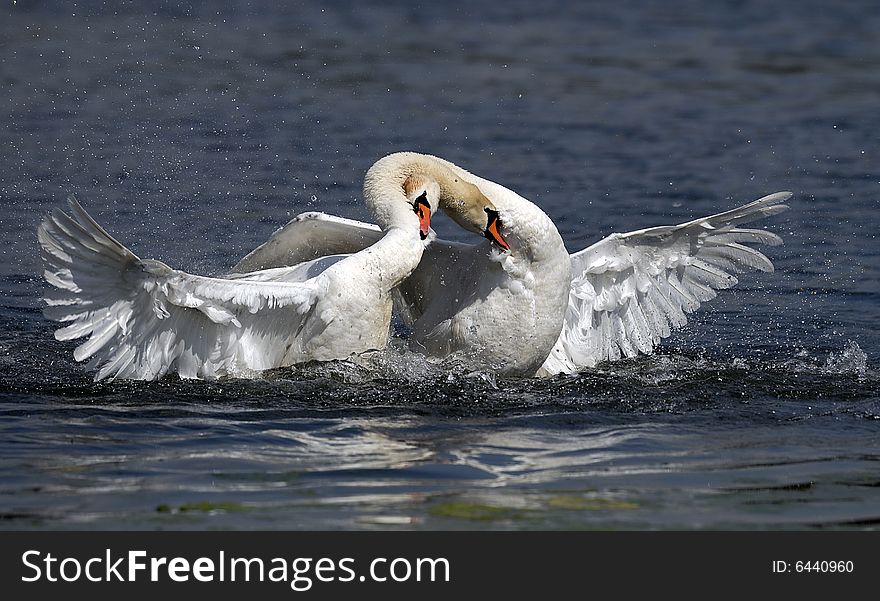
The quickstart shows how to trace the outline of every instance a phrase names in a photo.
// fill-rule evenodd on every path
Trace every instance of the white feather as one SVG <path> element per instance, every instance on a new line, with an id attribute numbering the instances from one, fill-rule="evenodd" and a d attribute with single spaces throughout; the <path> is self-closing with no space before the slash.
<path id="1" fill-rule="evenodd" d="M 111 237 L 71 196 L 69 200 L 71 216 L 57 209 L 39 225 L 38 234 L 47 282 L 55 288 L 46 298 L 45 316 L 69 324 L 56 332 L 56 338 L 63 341 L 89 336 L 73 353 L 77 361 L 92 359 L 91 365 L 100 367 L 95 379 L 114 378 L 154 379 L 173 371 L 185 378 L 210 378 L 279 366 L 310 358 L 309 336 L 313 338 L 325 332 L 327 311 L 311 310 L 347 268 L 346 257 L 263 273 L 238 275 L 227 278 L 202 277 L 175 270 L 160 262 L 142 260 Z M 357 350 L 348 339 L 339 339 L 340 350 L 322 346 L 319 355 L 348 354 Z M 379 292 L 359 290 L 367 286 L 357 284 L 355 292 L 379 297 Z M 388 324 L 375 325 L 387 337 Z"/>
<path id="2" fill-rule="evenodd" d="M 717 291 L 737 284 L 736 274 L 752 269 L 769 272 L 773 270 L 772 262 L 763 254 L 744 243 L 776 245 L 782 242 L 778 235 L 764 230 L 740 229 L 735 226 L 782 212 L 788 207 L 782 203 L 792 194 L 783 192 L 770 195 L 733 210 L 673 226 L 663 226 L 621 234 L 613 234 L 590 247 L 571 256 L 572 270 L 571 290 L 562 330 L 554 348 L 542 367 L 545 373 L 570 373 L 604 362 L 651 352 L 662 338 L 669 336 L 672 329 L 685 326 L 687 313 L 695 311 L 702 303 L 715 297 Z"/>

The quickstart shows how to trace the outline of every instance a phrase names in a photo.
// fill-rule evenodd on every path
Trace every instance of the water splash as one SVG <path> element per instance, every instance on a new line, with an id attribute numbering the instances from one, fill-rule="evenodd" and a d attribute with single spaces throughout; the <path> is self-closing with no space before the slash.
<path id="1" fill-rule="evenodd" d="M 843 350 L 837 353 L 833 352 L 827 358 L 824 365 L 824 370 L 831 373 L 865 375 L 867 370 L 867 355 L 859 346 L 855 341 L 848 340 Z"/>
<path id="2" fill-rule="evenodd" d="M 266 377 L 272 379 L 328 379 L 350 384 L 363 384 L 375 381 L 388 380 L 403 383 L 416 383 L 438 379 L 446 375 L 446 370 L 436 363 L 429 360 L 423 355 L 409 350 L 404 340 L 393 338 L 385 349 L 366 352 L 358 355 L 352 355 L 348 359 L 322 362 L 310 362 L 263 372 Z"/>

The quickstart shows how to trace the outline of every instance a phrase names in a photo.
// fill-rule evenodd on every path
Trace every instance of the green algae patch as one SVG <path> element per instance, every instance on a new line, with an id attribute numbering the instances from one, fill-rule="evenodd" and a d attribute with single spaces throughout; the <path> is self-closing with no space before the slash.
<path id="1" fill-rule="evenodd" d="M 64 474 L 71 473 L 82 473 L 87 471 L 94 466 L 92 465 L 70 465 L 66 466 L 60 466 L 51 469 Z"/>
<path id="2" fill-rule="evenodd" d="M 429 512 L 431 516 L 446 518 L 461 519 L 484 522 L 513 519 L 514 520 L 522 518 L 522 512 L 514 510 L 510 508 L 500 507 L 476 503 L 457 502 L 439 504 L 430 508 Z"/>
<path id="3" fill-rule="evenodd" d="M 546 499 L 545 504 L 548 508 L 568 510 L 585 511 L 598 511 L 631 510 L 637 509 L 640 507 L 637 503 L 625 500 L 597 497 L 584 497 L 576 495 L 556 495 Z"/>
<path id="4" fill-rule="evenodd" d="M 214 511 L 243 511 L 247 508 L 240 503 L 228 502 L 200 502 L 196 503 L 187 503 L 180 506 L 178 510 L 182 512 L 195 511 L 207 512 Z"/>
<path id="5" fill-rule="evenodd" d="M 237 511 L 244 511 L 248 508 L 239 503 L 229 502 L 197 502 L 195 503 L 184 503 L 175 509 L 166 504 L 162 504 L 156 507 L 156 512 L 168 514 L 174 513 L 224 511 L 228 512 Z"/>

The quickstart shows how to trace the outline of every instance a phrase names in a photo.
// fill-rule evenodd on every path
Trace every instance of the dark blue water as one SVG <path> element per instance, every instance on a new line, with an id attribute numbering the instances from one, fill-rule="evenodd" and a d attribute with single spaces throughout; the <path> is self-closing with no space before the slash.
<path id="1" fill-rule="evenodd" d="M 0 528 L 496 528 L 876 528 L 880 522 L 880 250 L 876 237 L 880 223 L 880 7 L 866 2 L 615 3 L 598 6 L 563 3 L 358 3 L 355 11 L 330 2 L 298 3 L 19 3 L 0 9 L 0 277 Z M 653 356 L 541 382 L 441 370 L 394 346 L 367 366 L 336 363 L 276 371 L 257 381 L 94 383 L 40 313 L 41 277 L 34 229 L 44 213 L 74 192 L 99 221 L 137 253 L 198 273 L 221 273 L 293 215 L 311 209 L 364 219 L 359 186 L 371 162 L 398 149 L 433 153 L 516 190 L 544 207 L 574 251 L 610 233 L 704 216 L 779 190 L 794 191 L 790 211 L 764 224 L 785 237 L 785 246 L 768 250 L 778 272 L 752 275 L 708 305 Z M 462 239 L 456 228 L 437 219 L 441 234 Z"/>

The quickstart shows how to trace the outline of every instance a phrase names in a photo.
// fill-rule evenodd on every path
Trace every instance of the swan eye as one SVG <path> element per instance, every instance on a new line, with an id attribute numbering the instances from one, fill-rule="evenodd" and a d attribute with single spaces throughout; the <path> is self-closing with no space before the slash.
<path id="1" fill-rule="evenodd" d="M 413 203 L 413 208 L 414 212 L 419 213 L 423 206 L 427 208 L 430 212 L 431 206 L 427 199 L 427 190 L 419 196 L 416 199 Z"/>
<path id="2" fill-rule="evenodd" d="M 427 199 L 427 192 L 423 192 L 413 203 L 413 208 L 419 220 L 419 227 L 420 239 L 424 240 L 428 237 L 430 228 L 431 206 Z"/>
<path id="3" fill-rule="evenodd" d="M 506 251 L 511 249 L 500 233 L 500 229 L 502 224 L 497 211 L 489 208 L 484 209 L 487 214 L 487 226 L 484 232 L 484 236 Z"/>

